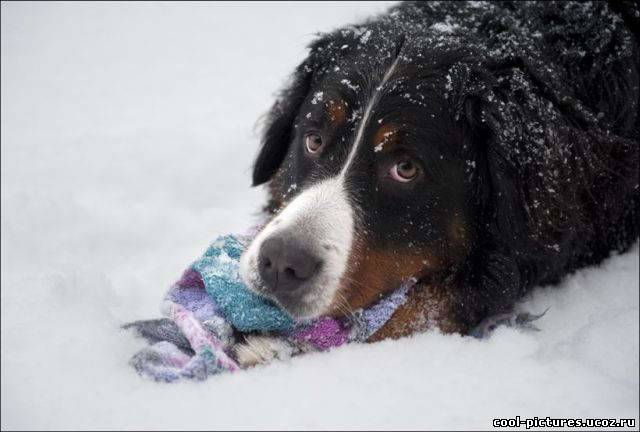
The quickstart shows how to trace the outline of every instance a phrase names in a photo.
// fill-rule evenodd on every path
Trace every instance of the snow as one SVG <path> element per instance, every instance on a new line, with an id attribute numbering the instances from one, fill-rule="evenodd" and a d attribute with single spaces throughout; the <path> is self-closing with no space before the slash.
<path id="1" fill-rule="evenodd" d="M 618 417 L 638 419 L 638 347 L 639 329 L 638 248 L 569 277 L 559 287 L 539 288 L 520 307 L 535 313 L 551 307 L 538 324 L 540 333 L 501 328 L 487 342 L 433 331 L 404 340 L 343 347 L 329 353 L 310 355 L 231 376 L 215 377 L 203 383 L 158 384 L 140 379 L 126 361 L 144 343 L 117 329 L 125 321 L 158 316 L 159 302 L 166 288 L 217 234 L 243 230 L 256 220 L 264 192 L 249 188 L 251 160 L 257 149 L 255 122 L 271 105 L 274 93 L 305 54 L 304 46 L 316 31 L 327 31 L 384 9 L 385 5 L 342 2 L 331 4 L 108 4 L 2 4 L 1 321 L 1 429 L 111 428 L 152 429 L 346 428 L 351 429 L 489 428 L 493 417 Z"/>
<path id="2" fill-rule="evenodd" d="M 323 100 L 323 92 L 321 91 L 317 91 L 313 96 L 311 103 L 314 104 L 314 105 Z"/>
<path id="3" fill-rule="evenodd" d="M 355 84 L 352 84 L 350 80 L 346 79 L 342 79 L 340 82 L 351 90 L 355 92 L 356 91 L 359 89 L 359 85 Z"/>
<path id="4" fill-rule="evenodd" d="M 432 28 L 437 31 L 444 33 L 452 33 L 456 30 L 457 26 L 455 25 L 449 24 L 443 22 L 432 24 Z"/>

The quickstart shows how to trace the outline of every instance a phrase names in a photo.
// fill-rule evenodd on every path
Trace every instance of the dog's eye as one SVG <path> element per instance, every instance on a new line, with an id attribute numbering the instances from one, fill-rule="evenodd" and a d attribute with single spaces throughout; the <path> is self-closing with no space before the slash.
<path id="1" fill-rule="evenodd" d="M 319 134 L 315 133 L 310 133 L 305 136 L 305 146 L 308 152 L 313 154 L 318 152 L 321 148 L 323 144 L 322 138 Z"/>
<path id="2" fill-rule="evenodd" d="M 418 168 L 416 164 L 408 160 L 399 162 L 392 166 L 389 172 L 392 179 L 399 182 L 408 182 L 413 180 L 417 176 L 418 172 Z"/>

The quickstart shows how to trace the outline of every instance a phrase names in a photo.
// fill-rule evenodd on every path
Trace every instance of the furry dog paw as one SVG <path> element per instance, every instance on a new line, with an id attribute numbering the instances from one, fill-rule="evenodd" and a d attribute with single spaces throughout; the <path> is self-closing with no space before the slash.
<path id="1" fill-rule="evenodd" d="M 260 364 L 265 364 L 269 363 L 275 359 L 289 359 L 294 352 L 294 348 L 284 340 L 268 336 L 247 336 L 243 342 L 234 345 L 233 350 L 234 357 L 241 368 L 251 367 Z"/>

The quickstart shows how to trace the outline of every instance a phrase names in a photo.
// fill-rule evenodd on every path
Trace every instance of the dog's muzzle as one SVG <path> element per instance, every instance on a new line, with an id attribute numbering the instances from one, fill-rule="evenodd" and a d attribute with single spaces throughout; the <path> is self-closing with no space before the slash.
<path id="1" fill-rule="evenodd" d="M 247 286 L 257 293 L 273 300 L 295 318 L 314 318 L 326 312 L 333 303 L 347 265 L 353 237 L 353 212 L 341 182 L 337 179 L 329 179 L 312 186 L 305 190 L 292 201 L 258 234 L 240 260 L 240 273 Z"/>

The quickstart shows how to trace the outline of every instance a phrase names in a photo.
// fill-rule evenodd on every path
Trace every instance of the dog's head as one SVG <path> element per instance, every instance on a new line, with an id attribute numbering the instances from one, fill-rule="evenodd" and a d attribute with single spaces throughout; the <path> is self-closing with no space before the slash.
<path id="1" fill-rule="evenodd" d="M 435 48 L 425 49 L 423 44 L 391 29 L 360 27 L 336 32 L 313 42 L 308 58 L 296 69 L 292 80 L 270 112 L 262 145 L 253 173 L 254 186 L 270 181 L 272 218 L 253 241 L 241 260 L 241 274 L 248 286 L 258 293 L 274 300 L 296 318 L 310 318 L 325 314 L 337 314 L 368 305 L 410 278 L 427 278 L 445 273 L 463 261 L 472 240 L 469 223 L 474 208 L 470 190 L 477 167 L 461 115 L 466 118 L 469 107 L 453 89 L 462 78 L 451 75 L 450 67 L 464 55 Z"/>

